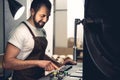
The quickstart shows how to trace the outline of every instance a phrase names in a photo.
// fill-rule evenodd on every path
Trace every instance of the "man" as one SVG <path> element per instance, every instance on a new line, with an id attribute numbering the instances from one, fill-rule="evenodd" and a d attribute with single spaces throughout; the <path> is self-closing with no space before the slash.
<path id="1" fill-rule="evenodd" d="M 7 44 L 6 51 L 4 56 L 3 65 L 4 68 L 7 69 L 13 70 L 13 73 L 12 80 L 36 80 L 43 76 L 44 76 L 45 69 L 47 71 L 55 70 L 53 69 L 58 69 L 58 68 L 55 64 L 50 61 L 46 60 L 44 60 L 46 46 L 47 46 L 46 34 L 44 28 L 43 28 L 45 24 L 48 20 L 50 15 L 51 9 L 51 4 L 49 0 L 33 0 L 33 1 L 31 5 L 30 12 L 31 10 L 31 15 L 29 19 L 21 23 L 11 34 Z"/>

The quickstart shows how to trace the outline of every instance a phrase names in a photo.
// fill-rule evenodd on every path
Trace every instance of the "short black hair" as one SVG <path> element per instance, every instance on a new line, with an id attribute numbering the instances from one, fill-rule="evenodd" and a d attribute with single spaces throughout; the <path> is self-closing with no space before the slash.
<path id="1" fill-rule="evenodd" d="M 29 9 L 34 9 L 35 12 L 37 12 L 42 5 L 45 5 L 48 9 L 49 10 L 51 11 L 51 2 L 48 0 L 33 0 L 31 4 L 31 8 Z"/>

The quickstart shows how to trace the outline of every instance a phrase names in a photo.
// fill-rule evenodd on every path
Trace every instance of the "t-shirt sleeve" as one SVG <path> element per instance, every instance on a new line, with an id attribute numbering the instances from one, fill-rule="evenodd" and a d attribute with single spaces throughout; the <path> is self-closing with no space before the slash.
<path id="1" fill-rule="evenodd" d="M 16 29 L 12 32 L 10 33 L 9 37 L 8 42 L 20 49 L 22 49 L 22 45 L 24 42 L 24 34 L 23 36 L 24 31 L 18 28 Z M 23 31 L 23 32 L 22 33 L 22 31 Z"/>

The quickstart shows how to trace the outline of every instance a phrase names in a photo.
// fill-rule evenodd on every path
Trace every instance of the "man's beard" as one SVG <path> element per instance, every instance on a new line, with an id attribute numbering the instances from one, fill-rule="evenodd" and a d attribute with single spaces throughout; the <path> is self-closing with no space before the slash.
<path id="1" fill-rule="evenodd" d="M 33 19 L 35 27 L 38 28 L 43 28 L 45 24 L 45 22 L 38 21 L 37 23 L 35 20 L 35 16 Z M 42 23 L 42 25 L 39 24 Z"/>

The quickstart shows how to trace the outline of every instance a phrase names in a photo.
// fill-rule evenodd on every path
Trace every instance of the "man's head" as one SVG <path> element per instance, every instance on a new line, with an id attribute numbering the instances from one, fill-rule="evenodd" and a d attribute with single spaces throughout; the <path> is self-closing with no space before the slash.
<path id="1" fill-rule="evenodd" d="M 33 20 L 35 27 L 40 28 L 42 28 L 48 20 L 50 15 L 51 9 L 51 4 L 49 0 L 33 0 L 32 4 L 31 5 L 31 9 L 30 7 L 31 11 L 31 17 Z"/>

